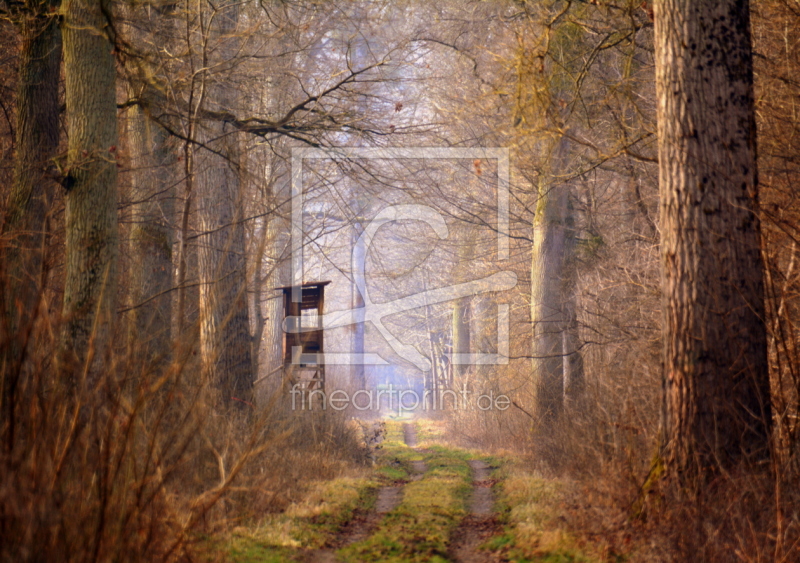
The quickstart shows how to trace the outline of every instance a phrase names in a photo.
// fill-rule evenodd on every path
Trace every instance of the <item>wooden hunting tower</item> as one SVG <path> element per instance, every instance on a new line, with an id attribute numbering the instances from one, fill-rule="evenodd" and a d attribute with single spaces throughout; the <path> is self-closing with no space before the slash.
<path id="1" fill-rule="evenodd" d="M 318 282 L 307 282 L 297 286 L 286 286 L 275 288 L 282 291 L 284 307 L 284 319 L 291 317 L 292 321 L 284 325 L 288 330 L 284 330 L 283 349 L 283 368 L 290 387 L 297 385 L 302 391 L 325 390 L 325 375 L 322 318 L 324 307 L 324 289 L 331 281 L 320 281 Z M 293 296 L 299 293 L 300 301 L 294 301 Z"/>

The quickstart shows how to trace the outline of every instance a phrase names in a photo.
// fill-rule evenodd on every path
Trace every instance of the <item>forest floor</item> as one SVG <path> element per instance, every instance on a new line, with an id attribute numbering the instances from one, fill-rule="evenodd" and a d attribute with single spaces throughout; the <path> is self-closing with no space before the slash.
<path id="1" fill-rule="evenodd" d="M 238 527 L 224 547 L 224 559 L 244 563 L 289 561 L 315 563 L 340 562 L 454 562 L 539 561 L 551 562 L 624 560 L 607 545 L 596 545 L 570 534 L 561 511 L 572 497 L 562 484 L 525 471 L 514 458 L 454 447 L 443 439 L 443 426 L 435 421 L 419 419 L 411 421 L 387 420 L 385 436 L 378 453 L 376 467 L 366 474 L 318 483 L 303 501 L 295 504 L 281 514 L 268 517 L 256 527 Z"/>

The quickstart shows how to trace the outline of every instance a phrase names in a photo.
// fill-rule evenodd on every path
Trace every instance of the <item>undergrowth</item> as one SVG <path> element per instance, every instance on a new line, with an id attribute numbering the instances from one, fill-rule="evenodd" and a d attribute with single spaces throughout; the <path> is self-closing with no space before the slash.
<path id="1" fill-rule="evenodd" d="M 21 343 L 8 336 L 0 342 L 0 352 L 19 361 L 2 363 L 3 407 L 0 419 L 0 561 L 119 562 L 226 559 L 216 546 L 233 530 L 265 514 L 278 514 L 309 493 L 316 481 L 333 480 L 351 470 L 361 455 L 356 435 L 348 429 L 344 415 L 298 416 L 279 408 L 276 403 L 224 405 L 218 388 L 203 376 L 192 345 L 175 345 L 168 362 L 144 363 L 136 350 L 109 350 L 103 358 L 72 379 L 64 378 L 54 362 L 59 327 L 42 318 Z M 352 485 L 340 484 L 336 494 L 343 494 Z M 12 345 L 24 355 L 6 354 Z"/>

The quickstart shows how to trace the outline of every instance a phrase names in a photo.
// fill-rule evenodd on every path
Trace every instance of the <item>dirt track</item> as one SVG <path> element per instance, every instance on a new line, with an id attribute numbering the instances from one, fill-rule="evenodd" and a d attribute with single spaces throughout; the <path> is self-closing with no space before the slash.
<path id="1" fill-rule="evenodd" d="M 491 469 L 485 462 L 478 460 L 470 460 L 473 476 L 473 490 L 469 505 L 469 513 L 464 519 L 454 533 L 448 555 L 451 560 L 457 562 L 472 563 L 501 561 L 500 557 L 477 548 L 491 537 L 501 532 L 501 528 L 493 513 L 494 497 L 491 487 L 493 483 L 490 477 Z"/>
<path id="2" fill-rule="evenodd" d="M 502 561 L 495 555 L 477 548 L 490 537 L 502 531 L 493 513 L 494 497 L 492 490 L 491 469 L 484 461 L 470 459 L 469 464 L 472 470 L 473 488 L 468 505 L 469 513 L 462 521 L 454 532 L 448 554 L 449 559 L 456 562 L 473 563 Z M 403 501 L 404 485 L 397 484 L 380 488 L 377 493 L 377 499 L 372 509 L 368 511 L 357 510 L 352 519 L 343 528 L 331 545 L 323 549 L 309 550 L 302 555 L 301 560 L 310 563 L 332 563 L 336 561 L 336 551 L 366 538 L 377 528 L 383 516 L 394 509 Z M 415 426 L 407 422 L 403 427 L 404 440 L 407 446 L 417 449 L 418 443 Z M 412 470 L 411 481 L 421 479 L 427 468 L 423 461 L 412 461 L 411 466 Z"/>

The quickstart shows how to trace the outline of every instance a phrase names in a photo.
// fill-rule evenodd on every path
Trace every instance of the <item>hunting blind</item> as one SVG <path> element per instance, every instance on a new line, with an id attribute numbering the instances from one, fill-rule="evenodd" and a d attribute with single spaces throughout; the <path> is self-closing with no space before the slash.
<path id="1" fill-rule="evenodd" d="M 284 320 L 291 319 L 285 326 L 283 344 L 283 362 L 284 376 L 292 389 L 296 384 L 303 391 L 319 390 L 324 392 L 325 386 L 324 347 L 322 320 L 324 308 L 324 289 L 331 281 L 319 281 L 315 282 L 307 282 L 297 286 L 286 286 L 275 288 L 282 291 L 284 307 Z"/>

